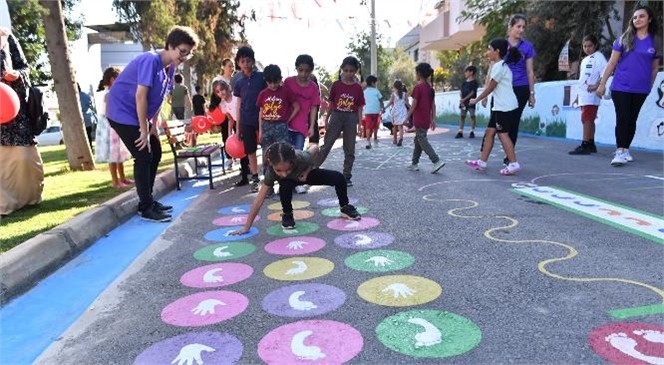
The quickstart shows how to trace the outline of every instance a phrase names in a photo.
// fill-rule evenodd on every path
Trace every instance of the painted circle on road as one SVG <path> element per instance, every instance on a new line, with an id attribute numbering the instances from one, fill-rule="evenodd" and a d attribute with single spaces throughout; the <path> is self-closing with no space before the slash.
<path id="1" fill-rule="evenodd" d="M 251 206 L 252 205 L 246 204 L 242 204 L 244 205 L 235 205 L 222 208 L 218 210 L 218 214 L 230 215 L 239 214 L 248 214 L 250 210 Z"/>
<path id="2" fill-rule="evenodd" d="M 339 207 L 339 200 L 336 198 L 325 198 L 327 199 L 323 199 L 319 200 L 317 204 L 320 206 L 331 207 Z M 354 205 L 355 205 L 360 201 L 356 198 L 349 198 L 349 204 Z"/>
<path id="3" fill-rule="evenodd" d="M 224 263 L 222 264 L 216 264 L 208 265 L 191 270 L 186 273 L 180 278 L 180 282 L 186 286 L 196 288 L 211 288 L 228 286 L 244 280 L 250 277 L 253 273 L 253 268 L 249 265 L 238 263 Z"/>
<path id="4" fill-rule="evenodd" d="M 335 218 L 340 217 L 340 209 L 337 205 L 337 207 L 327 208 L 323 210 L 322 210 L 321 214 L 328 217 L 332 217 Z M 363 206 L 356 206 L 356 209 L 360 215 L 364 215 L 368 212 L 368 208 L 367 208 Z"/>
<path id="5" fill-rule="evenodd" d="M 222 244 L 217 244 L 206 246 L 198 250 L 194 254 L 194 256 L 197 260 L 214 262 L 234 260 L 252 253 L 256 250 L 256 246 L 243 242 L 232 242 L 234 243 Z"/>
<path id="6" fill-rule="evenodd" d="M 296 221 L 295 228 L 291 229 L 284 229 L 280 224 L 274 225 L 268 228 L 267 231 L 268 234 L 279 237 L 290 237 L 309 234 L 314 232 L 319 229 L 319 225 L 315 223 L 309 222 L 301 222 Z"/>
<path id="7" fill-rule="evenodd" d="M 619 322 L 605 325 L 594 329 L 589 336 L 589 342 L 594 351 L 600 356 L 610 362 L 616 364 L 664 364 L 664 326 L 646 323 L 630 322 Z"/>
<path id="8" fill-rule="evenodd" d="M 442 289 L 439 284 L 429 279 L 417 276 L 409 275 L 393 275 L 379 277 L 366 281 L 359 286 L 357 290 L 358 295 L 368 302 L 381 305 L 399 307 L 423 304 L 434 300 L 441 295 Z"/>
<path id="9" fill-rule="evenodd" d="M 284 281 L 295 281 L 312 279 L 323 276 L 331 272 L 334 268 L 334 263 L 327 259 L 312 257 L 295 257 L 277 261 L 267 265 L 264 269 L 264 274 L 273 279 Z"/>
<path id="10" fill-rule="evenodd" d="M 371 250 L 354 254 L 345 259 L 345 264 L 351 268 L 359 271 L 374 272 L 386 272 L 400 270 L 411 266 L 415 260 L 413 256 L 405 252 L 390 250 Z"/>
<path id="11" fill-rule="evenodd" d="M 267 312 L 278 316 L 287 317 L 311 317 L 330 312 L 340 307 L 346 301 L 346 294 L 341 290 L 333 286 L 322 284 L 297 284 L 275 290 L 266 296 L 262 302 L 263 309 Z"/>
<path id="12" fill-rule="evenodd" d="M 134 365 L 173 364 L 193 364 L 196 359 L 201 358 L 201 364 L 210 364 L 229 365 L 237 363 L 243 354 L 243 345 L 237 338 L 227 333 L 211 332 L 192 332 L 169 338 L 158 342 L 152 345 L 139 354 L 134 361 Z"/>
<path id="13" fill-rule="evenodd" d="M 325 320 L 303 320 L 276 328 L 267 334 L 258 344 L 258 355 L 268 364 L 315 364 L 319 363 L 330 364 L 343 364 L 355 357 L 363 349 L 363 338 L 359 331 L 347 324 L 335 321 Z"/>
<path id="14" fill-rule="evenodd" d="M 248 214 L 240 214 L 238 215 L 228 215 L 224 216 L 214 219 L 212 223 L 217 226 L 240 226 L 245 224 L 247 220 Z M 254 223 L 260 220 L 260 216 L 255 216 Z"/>
<path id="15" fill-rule="evenodd" d="M 319 250 L 326 246 L 325 241 L 319 238 L 307 236 L 297 236 L 299 237 L 284 238 L 273 241 L 265 245 L 265 250 L 269 253 L 277 255 L 285 255 L 289 256 L 298 255 L 305 255 Z"/>
<path id="16" fill-rule="evenodd" d="M 349 220 L 341 218 L 335 219 L 327 223 L 327 227 L 334 230 L 343 231 L 356 231 L 368 229 L 376 226 L 380 223 L 377 219 L 369 217 L 363 217 L 359 220 Z"/>
<path id="17" fill-rule="evenodd" d="M 207 232 L 204 236 L 205 239 L 209 241 L 220 242 L 227 242 L 236 241 L 252 237 L 258 234 L 258 229 L 255 227 L 250 228 L 248 232 L 241 235 L 229 235 L 229 232 L 241 229 L 243 226 L 233 226 L 231 227 L 226 227 L 217 229 Z"/>
<path id="18" fill-rule="evenodd" d="M 373 249 L 391 244 L 394 240 L 394 236 L 387 233 L 375 232 L 363 232 L 361 233 L 350 233 L 341 235 L 335 238 L 334 242 L 341 247 L 355 249 Z"/>
<path id="19" fill-rule="evenodd" d="M 310 206 L 310 202 L 306 201 L 293 200 L 291 203 L 294 210 L 306 208 L 306 207 Z M 268 209 L 271 210 L 281 211 L 283 210 L 282 206 L 280 202 L 276 202 L 269 205 L 268 204 Z"/>
<path id="20" fill-rule="evenodd" d="M 434 310 L 413 310 L 399 313 L 384 319 L 376 328 L 377 337 L 384 345 L 394 351 L 410 356 L 422 358 L 445 358 L 459 355 L 470 351 L 480 343 L 482 336 L 480 328 L 472 321 L 466 318 L 449 312 Z"/>
<path id="21" fill-rule="evenodd" d="M 247 308 L 249 302 L 248 298 L 239 293 L 228 291 L 206 291 L 187 296 L 179 299 L 165 307 L 162 311 L 161 316 L 162 320 L 167 323 L 172 325 L 184 327 L 195 327 L 204 326 L 217 323 L 232 318 L 241 313 Z"/>
<path id="22" fill-rule="evenodd" d="M 301 220 L 308 219 L 314 216 L 315 212 L 308 210 L 295 210 L 292 212 L 295 220 Z M 275 212 L 268 215 L 267 219 L 271 221 L 281 222 L 282 213 L 280 212 Z"/>

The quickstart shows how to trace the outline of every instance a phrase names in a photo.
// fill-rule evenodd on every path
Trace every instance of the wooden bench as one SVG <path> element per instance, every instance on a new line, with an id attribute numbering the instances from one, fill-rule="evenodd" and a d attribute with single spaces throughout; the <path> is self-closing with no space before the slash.
<path id="1" fill-rule="evenodd" d="M 176 181 L 177 189 L 180 190 L 180 180 L 208 180 L 210 189 L 214 189 L 213 180 L 213 167 L 222 167 L 222 174 L 225 174 L 225 154 L 223 150 L 223 145 L 215 144 L 198 145 L 193 147 L 188 147 L 184 145 L 185 137 L 185 124 L 180 120 L 169 120 L 162 123 L 163 128 L 168 139 L 170 147 L 174 157 Z M 194 161 L 195 176 L 181 176 L 178 161 L 193 159 Z M 212 164 L 212 155 L 220 150 L 222 164 Z M 199 158 L 203 158 L 207 159 L 206 165 L 199 165 Z M 207 174 L 200 174 L 198 170 L 207 168 Z"/>

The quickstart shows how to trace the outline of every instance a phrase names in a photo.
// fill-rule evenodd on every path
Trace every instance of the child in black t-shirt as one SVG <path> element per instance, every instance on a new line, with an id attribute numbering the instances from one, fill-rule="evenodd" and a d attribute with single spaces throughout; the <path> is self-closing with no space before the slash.
<path id="1" fill-rule="evenodd" d="M 475 136 L 474 132 L 476 124 L 476 110 L 475 105 L 470 105 L 469 101 L 477 96 L 477 90 L 479 85 L 475 77 L 477 69 L 476 67 L 471 65 L 464 70 L 464 74 L 466 78 L 461 87 L 460 94 L 460 114 L 459 129 L 455 138 L 463 138 L 463 132 L 466 115 L 470 113 L 471 123 L 471 130 L 468 138 L 474 138 Z"/>

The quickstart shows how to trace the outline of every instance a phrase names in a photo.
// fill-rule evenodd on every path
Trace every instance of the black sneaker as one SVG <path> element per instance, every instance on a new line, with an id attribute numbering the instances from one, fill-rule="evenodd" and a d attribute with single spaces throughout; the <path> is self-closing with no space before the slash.
<path id="1" fill-rule="evenodd" d="M 140 217 L 144 220 L 148 221 L 157 222 L 168 222 L 172 219 L 171 215 L 166 214 L 157 210 L 153 208 L 143 212 L 139 212 Z"/>
<path id="2" fill-rule="evenodd" d="M 584 143 L 582 143 L 582 144 L 578 146 L 573 150 L 568 152 L 569 155 L 588 155 L 592 152 L 588 144 Z"/>
<path id="3" fill-rule="evenodd" d="M 469 138 L 475 138 L 475 134 L 474 131 L 471 131 L 469 135 Z"/>
<path id="4" fill-rule="evenodd" d="M 454 138 L 457 139 L 463 138 L 463 133 L 460 131 L 459 131 Z"/>
<path id="5" fill-rule="evenodd" d="M 353 184 L 351 180 L 352 179 L 347 177 L 346 180 L 347 187 L 349 187 L 353 186 Z"/>
<path id="6" fill-rule="evenodd" d="M 509 165 L 509 163 L 510 163 L 508 158 L 506 157 L 504 157 L 503 162 L 503 167 L 505 167 Z"/>
<path id="7" fill-rule="evenodd" d="M 234 183 L 235 188 L 236 187 L 239 187 L 244 186 L 249 184 L 249 181 L 246 177 Z"/>
<path id="8" fill-rule="evenodd" d="M 173 211 L 173 207 L 168 205 L 165 205 L 157 201 L 154 201 L 153 203 L 153 207 L 156 211 L 164 213 L 169 213 Z"/>
<path id="9" fill-rule="evenodd" d="M 295 222 L 294 217 L 292 212 L 290 213 L 282 213 L 282 228 L 287 229 L 294 229 L 295 227 Z"/>
<path id="10" fill-rule="evenodd" d="M 588 145 L 588 147 L 591 153 L 597 153 L 597 148 L 594 142 L 589 142 Z"/>
<path id="11" fill-rule="evenodd" d="M 254 180 L 252 181 L 251 182 L 250 191 L 251 193 L 255 193 L 259 191 L 260 185 L 260 181 L 258 180 Z"/>
<path id="12" fill-rule="evenodd" d="M 359 213 L 353 205 L 348 204 L 340 209 L 341 215 L 341 217 L 351 220 L 359 220 L 361 219 L 361 215 Z"/>

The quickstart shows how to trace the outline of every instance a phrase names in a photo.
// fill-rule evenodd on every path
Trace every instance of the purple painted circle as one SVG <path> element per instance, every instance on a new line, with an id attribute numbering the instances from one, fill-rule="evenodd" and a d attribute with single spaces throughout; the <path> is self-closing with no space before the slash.
<path id="1" fill-rule="evenodd" d="M 246 279 L 253 274 L 253 268 L 245 264 L 237 263 L 221 263 L 217 264 L 208 265 L 191 270 L 186 273 L 180 278 L 180 282 L 186 286 L 196 288 L 211 288 L 228 286 Z"/>
<path id="2" fill-rule="evenodd" d="M 367 217 L 363 217 L 359 220 L 350 220 L 339 218 L 328 222 L 327 227 L 334 230 L 345 231 L 357 231 L 372 228 L 379 225 L 379 221 L 375 218 Z"/>
<path id="3" fill-rule="evenodd" d="M 214 219 L 212 223 L 217 226 L 233 226 L 244 225 L 247 220 L 247 214 L 240 214 L 236 215 L 230 215 L 224 216 Z M 254 223 L 260 220 L 260 216 L 255 216 Z"/>
<path id="4" fill-rule="evenodd" d="M 345 248 L 358 249 L 373 249 L 391 244 L 394 240 L 394 236 L 387 233 L 375 232 L 361 232 L 359 233 L 350 233 L 339 236 L 334 240 L 335 244 Z"/>
<path id="5" fill-rule="evenodd" d="M 139 354 L 134 361 L 134 365 L 171 364 L 182 364 L 193 363 L 198 354 L 203 364 L 208 364 L 229 365 L 234 364 L 241 358 L 243 351 L 243 345 L 237 338 L 227 333 L 211 332 L 194 332 L 180 335 L 160 341 L 152 345 Z"/>
<path id="6" fill-rule="evenodd" d="M 355 357 L 363 349 L 363 338 L 359 331 L 347 324 L 328 320 L 304 320 L 279 327 L 268 333 L 258 344 L 258 355 L 268 364 L 314 364 L 318 363 L 331 364 L 343 364 Z"/>
<path id="7" fill-rule="evenodd" d="M 241 294 L 229 291 L 207 291 L 190 295 L 179 299 L 165 307 L 162 311 L 161 316 L 162 320 L 167 323 L 172 325 L 184 327 L 195 327 L 204 326 L 217 323 L 231 318 L 243 312 L 247 307 L 249 303 L 248 298 Z"/>
<path id="8" fill-rule="evenodd" d="M 342 305 L 346 299 L 346 294 L 341 290 L 333 286 L 322 284 L 298 284 L 281 288 L 273 291 L 265 297 L 262 303 L 263 310 L 275 315 L 285 317 L 295 317 L 299 318 L 316 316 L 333 311 Z"/>
<path id="9" fill-rule="evenodd" d="M 339 202 L 337 198 L 325 198 L 327 199 L 322 199 L 318 201 L 318 205 L 328 207 L 339 207 Z M 349 198 L 349 204 L 354 205 L 356 205 L 359 201 L 359 199 L 355 198 Z"/>
<path id="10" fill-rule="evenodd" d="M 283 255 L 292 256 L 308 254 L 320 250 L 326 245 L 325 241 L 319 238 L 307 236 L 301 236 L 297 237 L 289 237 L 276 240 L 269 243 L 265 246 L 265 250 L 269 253 L 277 255 Z"/>

